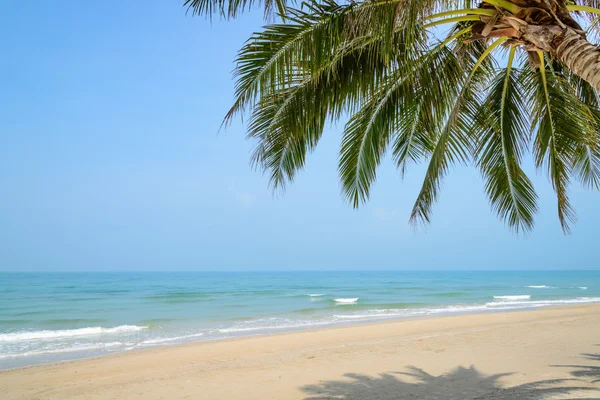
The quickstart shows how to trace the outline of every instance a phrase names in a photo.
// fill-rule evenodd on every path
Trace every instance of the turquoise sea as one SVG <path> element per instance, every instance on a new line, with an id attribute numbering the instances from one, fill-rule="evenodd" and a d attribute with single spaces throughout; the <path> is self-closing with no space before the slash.
<path id="1" fill-rule="evenodd" d="M 399 272 L 191 272 L 129 273 L 0 273 L 0 369 L 16 367 L 190 341 L 217 340 L 226 338 L 367 322 L 439 315 L 516 310 L 551 306 L 600 302 L 600 271 L 422 272 Z"/>

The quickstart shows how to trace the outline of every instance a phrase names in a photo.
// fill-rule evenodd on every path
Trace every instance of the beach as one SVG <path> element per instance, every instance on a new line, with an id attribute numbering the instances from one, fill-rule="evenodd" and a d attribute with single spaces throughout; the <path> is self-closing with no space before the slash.
<path id="1" fill-rule="evenodd" d="M 0 372 L 0 398 L 5 399 L 320 399 L 538 399 L 587 399 L 600 398 L 600 305 L 581 305 L 537 309 L 524 311 L 433 317 L 203 342 L 137 350 L 93 358 L 42 365 Z"/>
<path id="2" fill-rule="evenodd" d="M 155 273 L 149 272 L 0 274 L 0 370 L 99 356 L 160 346 L 345 326 L 357 324 L 449 315 L 523 310 L 566 305 L 600 304 L 600 271 L 364 271 L 274 272 L 187 272 Z"/>

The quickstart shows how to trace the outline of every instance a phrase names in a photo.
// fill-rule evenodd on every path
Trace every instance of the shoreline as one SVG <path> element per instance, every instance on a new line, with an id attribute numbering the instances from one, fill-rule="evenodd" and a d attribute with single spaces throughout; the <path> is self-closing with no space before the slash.
<path id="1" fill-rule="evenodd" d="M 180 387 L 183 392 L 204 398 L 235 398 L 232 392 L 244 390 L 245 398 L 269 398 L 267 394 L 281 391 L 282 395 L 270 398 L 303 398 L 306 387 L 327 380 L 348 380 L 348 373 L 357 373 L 375 377 L 413 365 L 426 371 L 433 370 L 441 377 L 459 367 L 481 366 L 482 374 L 511 372 L 518 375 L 501 379 L 507 383 L 523 383 L 523 377 L 563 379 L 571 377 L 566 371 L 548 366 L 552 364 L 572 364 L 579 355 L 600 353 L 600 324 L 600 304 L 546 307 L 532 310 L 436 316 L 364 323 L 333 327 L 186 343 L 139 349 L 93 357 L 31 366 L 0 371 L 0 393 L 14 399 L 37 398 L 106 398 L 117 393 L 126 395 L 119 398 L 159 398 L 163 386 L 159 381 Z M 583 380 L 578 383 L 589 389 L 600 385 Z M 514 371 L 518 367 L 532 369 L 521 375 Z M 386 369 L 386 358 L 399 360 Z M 454 356 L 447 357 L 452 348 L 460 348 Z M 113 387 L 104 383 L 114 380 L 121 383 Z M 288 379 L 273 378 L 274 374 L 284 374 Z M 233 379 L 244 381 L 222 386 Z M 505 343 L 506 337 L 513 337 L 513 342 Z M 142 392 L 129 392 L 135 387 Z M 531 352 L 532 347 L 543 350 Z M 483 354 L 493 352 L 494 357 Z M 201 383 L 199 388 L 192 383 Z"/>
<path id="2" fill-rule="evenodd" d="M 309 330 L 429 317 L 530 309 L 541 307 L 600 303 L 600 271 L 557 272 L 509 271 L 477 272 L 469 271 L 435 272 L 386 272 L 356 271 L 351 272 L 318 274 L 306 273 L 210 273 L 177 273 L 161 276 L 151 273 L 112 273 L 105 276 L 53 276 L 38 273 L 34 277 L 8 276 L 0 285 L 7 307 L 0 308 L 0 320 L 4 321 L 0 334 L 0 370 L 87 358 L 158 346 L 287 332 L 300 332 Z"/>
<path id="3" fill-rule="evenodd" d="M 125 354 L 171 348 L 178 348 L 203 344 L 207 344 L 225 342 L 232 342 L 247 339 L 278 336 L 311 332 L 318 332 L 357 327 L 374 326 L 399 323 L 406 321 L 440 319 L 464 316 L 485 315 L 494 314 L 532 312 L 540 310 L 559 309 L 576 309 L 591 306 L 597 306 L 600 310 L 600 303 L 584 303 L 580 304 L 560 304 L 536 307 L 523 308 L 519 309 L 489 310 L 449 313 L 445 314 L 414 316 L 394 317 L 377 320 L 375 320 L 339 323 L 321 326 L 317 325 L 313 327 L 300 327 L 289 330 L 285 330 L 263 333 L 235 336 L 216 339 L 194 340 L 134 348 L 126 350 L 120 350 L 99 354 L 72 358 L 61 360 L 44 362 L 11 368 L 0 369 L 0 373 L 38 367 L 49 366 L 80 361 L 100 359 Z"/>

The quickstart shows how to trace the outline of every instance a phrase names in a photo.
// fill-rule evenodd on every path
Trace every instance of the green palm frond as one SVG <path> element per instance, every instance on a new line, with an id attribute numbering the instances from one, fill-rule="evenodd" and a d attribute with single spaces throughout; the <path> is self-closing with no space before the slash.
<path id="1" fill-rule="evenodd" d="M 442 181 L 448 170 L 449 166 L 455 163 L 466 163 L 473 152 L 472 132 L 480 99 L 481 89 L 485 87 L 489 80 L 492 65 L 489 57 L 490 49 L 482 46 L 478 43 L 466 44 L 459 43 L 454 51 L 461 59 L 461 68 L 455 71 L 455 75 L 448 73 L 444 74 L 445 80 L 441 86 L 450 95 L 438 104 L 432 96 L 433 103 L 426 105 L 438 111 L 438 115 L 447 115 L 434 142 L 431 156 L 423 183 L 412 210 L 409 221 L 414 225 L 421 223 L 429 223 L 433 204 L 437 201 Z M 469 71 L 468 75 L 463 72 Z"/>
<path id="2" fill-rule="evenodd" d="M 526 98 L 518 81 L 518 74 L 512 69 L 516 49 L 512 48 L 509 55 L 507 67 L 501 70 L 496 76 L 486 98 L 480 108 L 478 115 L 478 144 L 476 152 L 478 164 L 486 181 L 485 188 L 493 208 L 508 225 L 516 231 L 530 231 L 534 224 L 534 215 L 537 210 L 537 196 L 531 182 L 522 169 L 520 164 L 523 156 L 523 149 L 527 148 L 528 143 Z"/>
<path id="3" fill-rule="evenodd" d="M 269 24 L 250 38 L 238 53 L 234 75 L 236 80 L 234 103 L 222 122 L 227 125 L 235 115 L 249 115 L 248 136 L 257 143 L 251 161 L 268 174 L 274 189 L 285 187 L 305 165 L 308 154 L 316 147 L 328 122 L 349 118 L 344 127 L 338 165 L 343 195 L 355 208 L 368 199 L 380 162 L 388 152 L 403 176 L 409 163 L 427 162 L 425 177 L 409 218 L 412 224 L 429 222 L 445 176 L 453 165 L 473 163 L 481 170 L 492 209 L 516 232 L 528 232 L 533 229 L 538 197 L 521 164 L 530 152 L 538 168 L 546 169 L 558 199 L 558 217 L 566 234 L 576 217 L 568 195 L 568 187 L 575 179 L 592 189 L 600 189 L 600 99 L 595 89 L 554 58 L 542 53 L 521 35 L 520 26 L 535 16 L 524 0 L 363 0 L 357 1 L 311 0 L 301 3 L 278 0 L 188 0 L 184 3 L 195 13 L 232 18 L 253 7 L 263 7 L 267 15 L 279 14 L 282 22 Z M 593 31 L 598 24 L 597 11 L 599 0 L 559 4 L 556 12 L 583 36 L 582 24 Z M 513 65 L 519 47 L 529 56 L 519 66 Z M 551 24 L 558 20 L 551 12 L 537 12 Z M 436 39 L 445 28 L 450 28 L 445 40 Z M 588 56 L 580 62 L 588 63 L 594 57 Z M 503 47 L 510 49 L 504 58 Z"/>
<path id="4" fill-rule="evenodd" d="M 184 6 L 195 15 L 205 15 L 211 17 L 216 14 L 223 18 L 229 19 L 234 18 L 256 6 L 263 7 L 266 18 L 272 15 L 276 12 L 283 17 L 286 13 L 288 3 L 284 0 L 231 0 L 184 0 Z"/>
<path id="5" fill-rule="evenodd" d="M 452 31 L 446 39 L 438 45 L 424 57 L 427 62 L 421 64 L 412 71 L 414 83 L 405 94 L 405 98 L 413 101 L 406 101 L 397 120 L 398 126 L 393 148 L 393 158 L 403 177 L 408 162 L 417 162 L 432 152 L 436 135 L 443 123 L 448 110 L 447 105 L 454 97 L 460 81 L 461 67 L 459 60 L 446 46 L 456 40 L 460 40 L 471 28 L 467 27 L 456 32 Z M 434 85 L 428 84 L 442 73 L 446 79 L 444 85 Z"/>
<path id="6" fill-rule="evenodd" d="M 254 34 L 240 51 L 236 60 L 235 76 L 236 80 L 235 102 L 225 117 L 225 124 L 237 113 L 243 113 L 247 107 L 252 107 L 261 95 L 269 95 L 279 90 L 290 86 L 300 75 L 304 74 L 307 67 L 318 69 L 319 65 L 305 61 L 309 59 L 318 60 L 326 57 L 325 50 L 339 47 L 341 17 L 349 7 L 332 6 L 318 14 L 310 13 L 299 10 L 295 11 L 286 24 L 269 25 L 261 32 Z"/>
<path id="7" fill-rule="evenodd" d="M 570 233 L 570 224 L 576 221 L 575 213 L 568 196 L 568 186 L 573 172 L 578 144 L 585 140 L 585 132 L 589 130 L 589 123 L 586 119 L 586 111 L 577 107 L 582 103 L 569 89 L 569 85 L 566 79 L 553 71 L 550 65 L 544 60 L 540 69 L 536 73 L 524 68 L 523 85 L 529 92 L 532 113 L 531 128 L 535 136 L 534 143 L 534 153 L 536 164 L 539 168 L 545 165 L 557 196 L 559 221 L 565 233 Z"/>
<path id="8" fill-rule="evenodd" d="M 286 24 L 267 25 L 264 30 L 253 35 L 237 55 L 235 72 L 236 84 L 235 101 L 225 118 L 224 123 L 228 123 L 236 114 L 243 114 L 261 95 L 269 95 L 289 86 L 296 80 L 298 74 L 317 74 L 338 52 L 368 44 L 373 48 L 370 55 L 376 62 L 382 58 L 390 65 L 410 56 L 412 51 L 425 40 L 422 24 L 408 25 L 399 30 L 394 24 L 399 0 L 392 0 L 378 3 L 356 6 L 352 3 L 340 5 L 331 1 L 323 3 L 306 3 L 304 9 L 289 9 Z M 404 41 L 398 43 L 398 33 L 401 29 Z M 403 12 L 417 12 L 404 8 Z M 335 74 L 336 70 L 332 69 L 331 73 Z"/>
<path id="9" fill-rule="evenodd" d="M 416 160 L 418 155 L 431 151 L 431 135 L 434 130 L 432 124 L 436 117 L 440 119 L 447 110 L 434 104 L 445 104 L 455 93 L 451 90 L 437 90 L 438 86 L 426 84 L 433 75 L 442 72 L 450 80 L 448 88 L 457 87 L 460 79 L 460 67 L 454 53 L 445 47 L 446 41 L 410 64 L 413 71 L 412 79 L 406 79 L 405 70 L 399 69 L 390 74 L 385 81 L 380 83 L 381 90 L 373 94 L 365 104 L 352 117 L 346 125 L 341 145 L 339 170 L 344 193 L 355 208 L 368 199 L 369 189 L 376 176 L 376 169 L 390 141 L 394 138 L 394 159 L 400 168 L 404 168 L 409 159 Z M 435 116 L 428 115 L 427 110 L 434 111 Z"/>
<path id="10" fill-rule="evenodd" d="M 355 114 L 346 125 L 340 152 L 339 171 L 341 176 L 344 192 L 355 208 L 368 198 L 370 186 L 375 179 L 377 167 L 384 153 L 394 130 L 395 113 L 402 107 L 402 87 L 404 83 L 399 74 L 394 74 L 388 78 L 380 93 L 378 93 Z"/>
<path id="11" fill-rule="evenodd" d="M 363 97 L 372 92 L 377 83 L 391 73 L 388 62 L 384 59 L 374 60 L 373 54 L 377 54 L 378 42 L 371 40 L 356 40 L 349 45 L 340 48 L 337 54 L 324 63 L 319 71 L 302 75 L 295 72 L 295 81 L 288 81 L 287 85 L 269 95 L 262 95 L 261 100 L 253 110 L 249 126 L 249 136 L 259 140 L 253 156 L 254 163 L 270 173 L 272 185 L 276 188 L 283 187 L 287 181 L 292 180 L 297 170 L 303 167 L 306 155 L 317 143 L 328 117 L 338 117 L 345 111 L 349 111 L 358 98 Z M 396 38 L 399 48 L 404 39 L 398 32 Z"/>

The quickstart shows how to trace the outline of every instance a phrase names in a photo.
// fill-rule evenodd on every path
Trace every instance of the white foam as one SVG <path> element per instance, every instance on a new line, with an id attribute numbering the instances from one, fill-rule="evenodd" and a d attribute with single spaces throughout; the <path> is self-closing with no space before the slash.
<path id="1" fill-rule="evenodd" d="M 218 329 L 218 333 L 236 333 L 258 331 L 266 331 L 286 329 L 293 329 L 324 325 L 331 325 L 333 321 L 325 319 L 319 321 L 309 320 L 292 320 L 286 319 L 272 321 L 274 318 L 259 320 L 254 321 L 254 324 L 250 326 L 240 326 L 240 325 L 227 328 Z M 271 321 L 273 322 L 265 323 L 265 321 Z"/>
<path id="2" fill-rule="evenodd" d="M 581 286 L 583 287 L 577 287 L 582 290 L 586 290 L 589 288 L 587 287 Z"/>
<path id="3" fill-rule="evenodd" d="M 61 338 L 64 338 L 108 334 L 114 334 L 128 332 L 135 332 L 149 328 L 147 326 L 125 325 L 110 328 L 94 327 L 66 330 L 53 330 L 31 331 L 24 331 L 2 334 L 0 334 L 0 342 L 12 342 Z"/>
<path id="4" fill-rule="evenodd" d="M 359 299 L 360 298 L 338 298 L 333 300 L 337 303 L 344 304 L 352 304 L 356 303 Z"/>
<path id="5" fill-rule="evenodd" d="M 0 354 L 0 359 L 6 359 L 23 357 L 34 356 L 39 356 L 51 354 L 70 353 L 98 350 L 107 350 L 107 349 L 121 346 L 123 347 L 132 345 L 131 343 L 113 342 L 107 343 L 101 343 L 86 345 L 82 345 L 62 348 L 56 349 L 48 349 L 37 351 L 32 351 L 19 353 L 7 354 Z"/>
<path id="6" fill-rule="evenodd" d="M 493 296 L 494 299 L 502 300 L 507 301 L 512 301 L 525 300 L 530 299 L 531 296 L 529 295 L 514 295 L 510 296 Z"/>
<path id="7" fill-rule="evenodd" d="M 309 297 L 320 297 L 326 295 L 324 294 L 308 294 Z"/>
<path id="8" fill-rule="evenodd" d="M 194 334 L 187 335 L 168 338 L 162 338 L 146 340 L 140 343 L 140 345 L 147 345 L 158 344 L 182 340 L 199 337 L 203 336 L 205 334 L 203 332 Z"/>
<path id="9" fill-rule="evenodd" d="M 553 305 L 570 304 L 578 304 L 593 303 L 600 302 L 600 297 L 591 298 L 589 297 L 579 297 L 581 298 L 558 300 L 550 300 L 528 301 L 499 302 L 490 302 L 485 305 L 489 307 L 508 306 L 513 306 L 514 308 L 533 307 L 549 306 Z"/>
<path id="10" fill-rule="evenodd" d="M 370 321 L 380 319 L 404 317 L 410 316 L 410 314 L 399 313 L 395 313 L 391 313 L 374 315 L 364 314 L 357 314 L 355 315 L 351 314 L 343 315 L 345 314 L 339 315 L 333 315 L 333 320 L 359 320 Z"/>
<path id="11" fill-rule="evenodd" d="M 426 314 L 452 313 L 456 313 L 469 312 L 484 310 L 487 308 L 482 305 L 451 305 L 445 307 L 439 308 L 425 309 L 424 312 Z"/>
<path id="12" fill-rule="evenodd" d="M 490 302 L 485 304 L 461 305 L 451 305 L 434 308 L 422 308 L 391 310 L 382 309 L 378 310 L 370 310 L 358 313 L 333 315 L 334 320 L 342 321 L 346 320 L 364 321 L 389 318 L 415 317 L 442 314 L 454 314 L 490 311 L 515 310 L 565 304 L 579 304 L 600 302 L 600 298 L 580 297 L 580 298 L 560 300 L 520 301 L 502 301 Z"/>
<path id="13" fill-rule="evenodd" d="M 555 289 L 556 287 L 549 286 L 543 285 L 529 285 L 531 286 L 526 286 L 527 288 L 542 289 Z"/>

